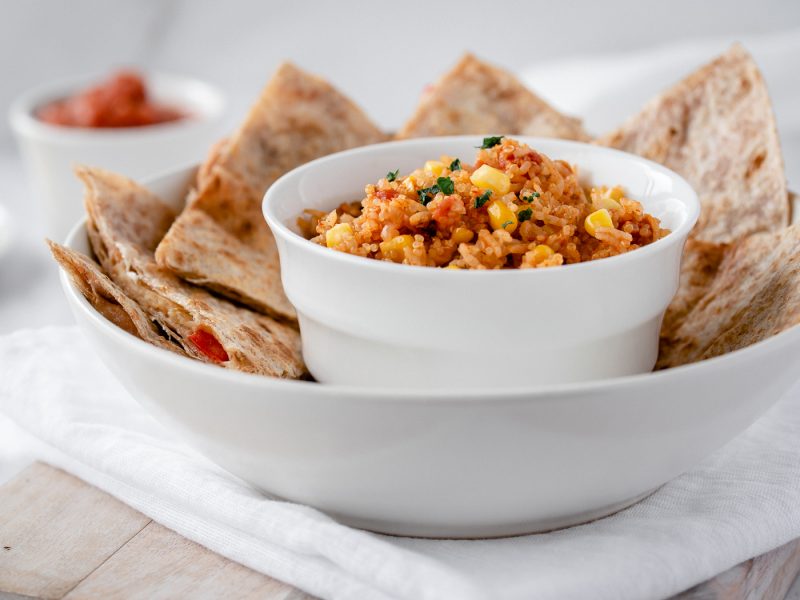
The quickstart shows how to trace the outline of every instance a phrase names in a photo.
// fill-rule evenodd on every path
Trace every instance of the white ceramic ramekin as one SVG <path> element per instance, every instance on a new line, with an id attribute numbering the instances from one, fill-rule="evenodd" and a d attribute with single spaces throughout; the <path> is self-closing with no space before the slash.
<path id="1" fill-rule="evenodd" d="M 9 115 L 11 125 L 17 139 L 34 193 L 41 203 L 46 234 L 54 239 L 63 240 L 71 226 L 83 215 L 81 186 L 71 170 L 76 163 L 98 166 L 139 178 L 163 171 L 167 168 L 201 160 L 210 145 L 221 136 L 225 103 L 222 92 L 207 83 L 190 78 L 161 74 L 145 74 L 146 83 L 153 98 L 187 112 L 190 117 L 178 121 L 141 127 L 97 129 L 57 126 L 39 121 L 34 112 L 50 102 L 78 92 L 102 80 L 102 76 L 85 77 L 35 88 L 21 95 L 12 105 Z"/>
<path id="2" fill-rule="evenodd" d="M 264 200 L 264 214 L 278 242 L 284 288 L 299 314 L 305 360 L 312 374 L 321 382 L 368 386 L 381 385 L 423 388 L 440 387 L 506 387 L 583 381 L 651 371 L 656 359 L 661 318 L 677 287 L 682 247 L 700 212 L 696 194 L 682 178 L 662 166 L 630 154 L 587 144 L 540 138 L 520 138 L 552 158 L 564 159 L 578 166 L 582 179 L 590 184 L 620 185 L 673 232 L 654 244 L 620 256 L 587 263 L 540 270 L 458 271 L 395 264 L 338 253 L 303 239 L 295 223 L 303 208 L 330 210 L 342 202 L 362 199 L 364 185 L 397 168 L 404 174 L 445 153 L 471 163 L 480 140 L 476 135 L 391 142 L 347 151 L 316 160 L 290 172 L 270 187 Z"/>

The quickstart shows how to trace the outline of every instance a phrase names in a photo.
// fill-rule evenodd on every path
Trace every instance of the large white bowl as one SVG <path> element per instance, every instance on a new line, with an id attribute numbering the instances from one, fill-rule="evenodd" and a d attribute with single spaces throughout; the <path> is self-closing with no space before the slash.
<path id="1" fill-rule="evenodd" d="M 625 507 L 687 469 L 736 436 L 779 399 L 796 378 L 800 364 L 800 326 L 740 351 L 692 365 L 663 371 L 594 382 L 508 390 L 400 390 L 388 388 L 361 388 L 265 378 L 226 370 L 177 356 L 138 340 L 100 316 L 62 273 L 61 279 L 68 303 L 82 331 L 105 363 L 131 395 L 219 465 L 264 491 L 321 509 L 346 524 L 399 535 L 450 537 L 500 536 L 552 529 L 600 517 Z M 149 187 L 178 209 L 194 172 L 184 169 L 149 181 Z M 83 252 L 89 251 L 84 222 L 71 231 L 66 245 Z"/>
<path id="2" fill-rule="evenodd" d="M 279 245 L 283 286 L 298 312 L 306 364 L 318 381 L 351 385 L 443 388 L 479 386 L 493 389 L 600 379 L 651 371 L 657 358 L 659 331 L 663 313 L 677 290 L 682 247 L 700 212 L 696 194 L 682 177 L 658 164 L 630 154 L 590 144 L 543 138 L 518 138 L 554 159 L 564 159 L 575 165 L 585 185 L 620 185 L 673 232 L 659 241 L 626 254 L 591 262 L 538 270 L 451 270 L 395 264 L 334 251 L 302 238 L 295 223 L 305 207 L 330 211 L 342 202 L 362 199 L 365 184 L 376 181 L 394 168 L 408 174 L 428 160 L 445 155 L 473 162 L 480 136 L 457 136 L 389 142 L 345 151 L 310 162 L 281 177 L 266 193 L 262 209 Z"/>
<path id="3" fill-rule="evenodd" d="M 189 118 L 176 121 L 140 127 L 97 129 L 58 126 L 43 122 L 36 117 L 35 111 L 53 100 L 66 97 L 102 80 L 102 76 L 88 76 L 44 85 L 26 92 L 14 101 L 9 112 L 10 123 L 15 134 L 34 193 L 41 204 L 46 234 L 53 239 L 62 239 L 83 213 L 82 191 L 80 183 L 72 172 L 75 164 L 85 164 L 101 167 L 137 178 L 154 175 L 165 169 L 201 160 L 207 148 L 220 137 L 225 105 L 223 94 L 210 84 L 186 77 L 154 73 L 146 75 L 146 83 L 153 99 L 189 112 Z"/>

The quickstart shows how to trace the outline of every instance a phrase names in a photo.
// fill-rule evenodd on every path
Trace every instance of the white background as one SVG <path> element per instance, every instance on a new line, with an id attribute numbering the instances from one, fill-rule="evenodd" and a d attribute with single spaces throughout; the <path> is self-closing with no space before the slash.
<path id="1" fill-rule="evenodd" d="M 719 0 L 620 1 L 616 0 L 481 1 L 421 0 L 312 2 L 308 0 L 273 2 L 163 0 L 89 1 L 4 0 L 0 31 L 0 108 L 22 89 L 44 81 L 85 72 L 104 71 L 113 65 L 130 64 L 200 76 L 224 87 L 232 97 L 234 112 L 240 112 L 259 90 L 277 64 L 286 57 L 326 77 L 355 98 L 382 124 L 396 127 L 410 113 L 421 87 L 447 68 L 466 49 L 516 71 L 573 56 L 624 53 L 685 39 L 737 38 L 787 30 L 800 25 L 800 4 L 794 0 L 723 1 Z M 4 123 L 0 130 L 7 141 L 8 133 Z"/>

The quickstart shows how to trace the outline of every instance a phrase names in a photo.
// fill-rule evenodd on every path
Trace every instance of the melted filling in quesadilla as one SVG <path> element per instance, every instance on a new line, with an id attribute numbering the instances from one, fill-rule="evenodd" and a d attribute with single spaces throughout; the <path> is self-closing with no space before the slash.
<path id="1" fill-rule="evenodd" d="M 210 360 L 217 363 L 222 363 L 230 360 L 229 356 L 222 345 L 213 334 L 204 329 L 200 328 L 192 334 L 188 336 L 188 340 L 204 355 Z"/>

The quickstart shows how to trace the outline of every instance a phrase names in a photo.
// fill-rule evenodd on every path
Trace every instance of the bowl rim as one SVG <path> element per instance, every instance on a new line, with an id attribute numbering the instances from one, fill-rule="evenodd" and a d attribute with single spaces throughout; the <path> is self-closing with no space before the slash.
<path id="1" fill-rule="evenodd" d="M 360 402 L 399 402 L 455 404 L 489 402 L 503 404 L 511 404 L 550 400 L 561 397 L 590 394 L 605 390 L 646 384 L 659 385 L 666 380 L 683 377 L 690 377 L 701 370 L 734 368 L 738 363 L 747 363 L 754 354 L 768 351 L 779 352 L 788 347 L 800 347 L 800 324 L 749 346 L 709 359 L 668 369 L 604 379 L 567 383 L 557 383 L 531 387 L 522 386 L 495 390 L 486 388 L 419 388 L 367 387 L 276 378 L 226 369 L 173 353 L 148 343 L 116 326 L 93 308 L 72 282 L 64 270 L 60 268 L 59 278 L 68 303 L 77 308 L 105 335 L 111 337 L 137 354 L 164 361 L 178 369 L 184 369 L 199 377 L 214 377 L 225 383 L 259 388 L 265 391 L 296 393 L 302 390 L 320 397 L 345 399 Z M 87 236 L 85 217 L 73 226 L 63 245 L 74 249 L 79 236 Z"/>
<path id="2" fill-rule="evenodd" d="M 137 69 L 149 87 L 156 88 L 168 81 L 184 90 L 200 91 L 194 97 L 203 99 L 197 104 L 203 108 L 188 118 L 142 126 L 107 128 L 98 128 L 56 125 L 44 122 L 36 117 L 35 110 L 49 101 L 67 96 L 109 76 L 109 71 L 91 73 L 58 79 L 36 85 L 19 94 L 11 103 L 8 113 L 8 120 L 13 131 L 19 135 L 41 139 L 49 139 L 73 142 L 90 142 L 114 140 L 137 140 L 150 136 L 170 135 L 179 130 L 196 127 L 221 118 L 224 114 L 227 103 L 225 95 L 219 87 L 207 81 L 195 77 L 153 70 Z M 185 91 L 180 95 L 188 96 Z"/>
<path id="3" fill-rule="evenodd" d="M 331 250 L 304 238 L 284 224 L 276 215 L 272 199 L 286 186 L 292 185 L 309 171 L 331 162 L 364 155 L 386 147 L 431 146 L 444 141 L 453 142 L 475 141 L 481 137 L 476 135 L 457 135 L 395 140 L 349 149 L 319 158 L 293 169 L 276 180 L 265 193 L 262 203 L 262 212 L 271 230 L 285 241 L 302 250 L 315 253 L 323 260 L 361 266 L 365 269 L 425 277 L 438 277 L 440 273 L 447 273 L 446 277 L 477 277 L 494 278 L 509 277 L 532 276 L 542 278 L 570 277 L 587 269 L 599 270 L 623 267 L 626 262 L 640 261 L 655 253 L 667 251 L 669 247 L 684 243 L 699 217 L 700 205 L 697 194 L 693 188 L 683 177 L 664 166 L 636 155 L 619 150 L 584 142 L 520 135 L 509 136 L 534 146 L 542 143 L 583 149 L 619 157 L 638 163 L 666 175 L 678 185 L 686 195 L 681 201 L 687 207 L 687 215 L 678 227 L 662 238 L 644 247 L 620 255 L 548 269 L 518 269 L 446 269 L 412 265 L 399 264 L 389 261 L 371 259 Z"/>

